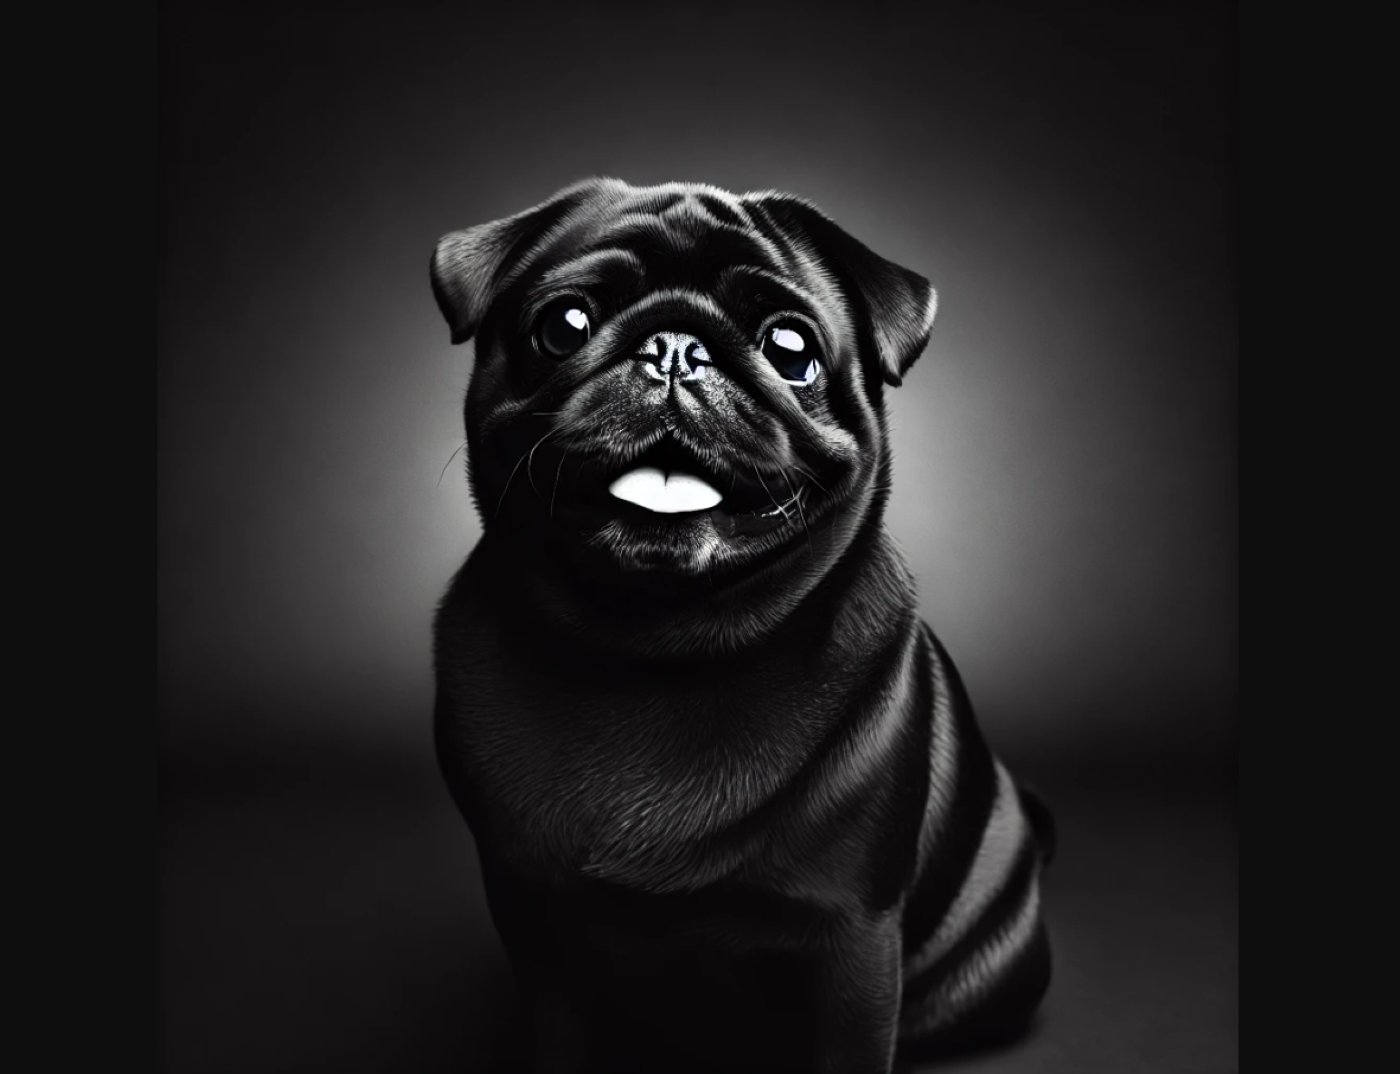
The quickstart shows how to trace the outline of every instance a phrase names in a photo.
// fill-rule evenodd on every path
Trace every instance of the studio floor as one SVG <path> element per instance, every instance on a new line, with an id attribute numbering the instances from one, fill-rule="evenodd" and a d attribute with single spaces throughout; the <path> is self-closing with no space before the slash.
<path id="1" fill-rule="evenodd" d="M 315 774 L 252 768 L 215 778 L 180 779 L 163 787 L 160 807 L 158 926 L 158 1028 L 161 1071 L 176 1073 L 493 1071 L 507 1066 L 515 1007 L 507 965 L 488 918 L 470 837 L 441 787 L 424 773 L 394 780 L 359 769 Z M 1225 1072 L 1238 1070 L 1238 840 L 1234 800 L 1221 782 L 1087 778 L 1083 774 L 1039 780 L 1059 815 L 1060 847 L 1045 893 L 1054 951 L 1054 979 L 1036 1030 L 1013 1048 L 905 1069 L 955 1074 Z"/>

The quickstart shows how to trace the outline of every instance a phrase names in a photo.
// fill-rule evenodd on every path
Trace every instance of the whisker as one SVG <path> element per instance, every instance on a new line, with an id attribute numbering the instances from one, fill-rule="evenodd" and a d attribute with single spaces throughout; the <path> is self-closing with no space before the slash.
<path id="1" fill-rule="evenodd" d="M 549 518 L 552 524 L 554 517 L 554 512 L 558 486 L 566 456 L 562 454 L 561 455 L 552 489 L 549 510 Z"/>
<path id="2" fill-rule="evenodd" d="M 753 470 L 761 485 L 773 504 L 783 516 L 786 521 L 791 521 L 784 506 L 778 503 L 764 481 L 761 474 L 756 465 L 751 464 Z"/>
<path id="3" fill-rule="evenodd" d="M 563 467 L 569 451 L 577 441 L 579 433 L 574 433 L 563 448 L 559 464 L 553 486 L 550 502 L 549 517 L 552 524 L 554 517 L 554 510 L 558 487 Z"/>
<path id="4" fill-rule="evenodd" d="M 505 498 L 517 472 L 528 456 L 532 454 L 536 447 L 557 430 L 551 429 L 544 434 L 529 451 L 523 453 L 513 468 L 504 487 L 495 510 L 495 517 L 498 517 Z"/>
<path id="5" fill-rule="evenodd" d="M 797 472 L 805 477 L 813 484 L 817 487 L 824 493 L 829 495 L 829 491 L 822 485 L 810 471 L 800 466 L 793 467 Z"/>
<path id="6" fill-rule="evenodd" d="M 555 431 L 551 429 L 530 449 L 526 466 L 527 477 L 538 498 L 540 494 L 538 487 L 535 484 L 532 471 L 533 460 L 533 456 L 538 447 Z"/>
<path id="7" fill-rule="evenodd" d="M 786 471 L 781 471 L 791 494 L 791 502 L 796 506 L 804 531 L 805 539 L 810 557 L 814 555 L 811 540 L 811 534 L 802 507 L 800 490 L 794 490 Z"/>
<path id="8" fill-rule="evenodd" d="M 446 471 L 456 457 L 467 445 L 466 440 L 463 440 L 462 444 L 457 447 L 444 465 L 441 471 L 435 488 L 440 488 L 441 482 Z"/>

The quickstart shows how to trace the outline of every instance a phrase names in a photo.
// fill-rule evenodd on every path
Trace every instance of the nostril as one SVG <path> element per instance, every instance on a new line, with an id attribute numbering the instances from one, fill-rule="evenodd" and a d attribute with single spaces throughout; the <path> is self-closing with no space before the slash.
<path id="1" fill-rule="evenodd" d="M 698 363 L 708 363 L 713 362 L 703 343 L 698 340 L 693 340 L 687 346 L 683 354 L 683 361 L 687 364 L 693 366 Z"/>
<path id="2" fill-rule="evenodd" d="M 713 361 L 703 342 L 699 338 L 689 334 L 665 331 L 652 334 L 637 349 L 634 356 L 643 363 L 642 369 L 650 377 L 657 380 L 678 379 L 684 381 L 700 380 Z"/>

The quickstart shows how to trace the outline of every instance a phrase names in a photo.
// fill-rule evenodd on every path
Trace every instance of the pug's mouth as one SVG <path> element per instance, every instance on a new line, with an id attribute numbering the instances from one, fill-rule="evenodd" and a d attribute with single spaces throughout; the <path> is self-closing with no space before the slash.
<path id="1" fill-rule="evenodd" d="M 658 535 L 691 527 L 708 519 L 722 538 L 735 539 L 758 536 L 801 521 L 809 483 L 797 473 L 752 462 L 710 460 L 669 436 L 623 461 L 594 455 L 561 458 L 557 467 L 550 469 L 564 485 L 551 495 L 551 512 L 555 501 L 560 512 L 599 524 L 620 522 Z"/>

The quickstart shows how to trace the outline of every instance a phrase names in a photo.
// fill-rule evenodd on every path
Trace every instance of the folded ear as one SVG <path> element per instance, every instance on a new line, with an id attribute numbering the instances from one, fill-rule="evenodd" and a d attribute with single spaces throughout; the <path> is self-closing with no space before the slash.
<path id="1" fill-rule="evenodd" d="M 461 344 L 471 339 L 504 277 L 553 229 L 583 203 L 605 189 L 623 190 L 627 185 L 615 180 L 590 179 L 561 190 L 548 200 L 514 216 L 446 234 L 439 240 L 431 262 L 431 278 L 434 296 L 450 328 L 452 344 Z"/>
<path id="2" fill-rule="evenodd" d="M 897 387 L 927 344 L 937 305 L 937 294 L 926 278 L 884 259 L 854 238 L 812 205 L 794 196 L 772 193 L 745 196 L 745 202 L 762 210 L 780 231 L 828 266 L 862 307 L 868 316 L 885 382 Z"/>

